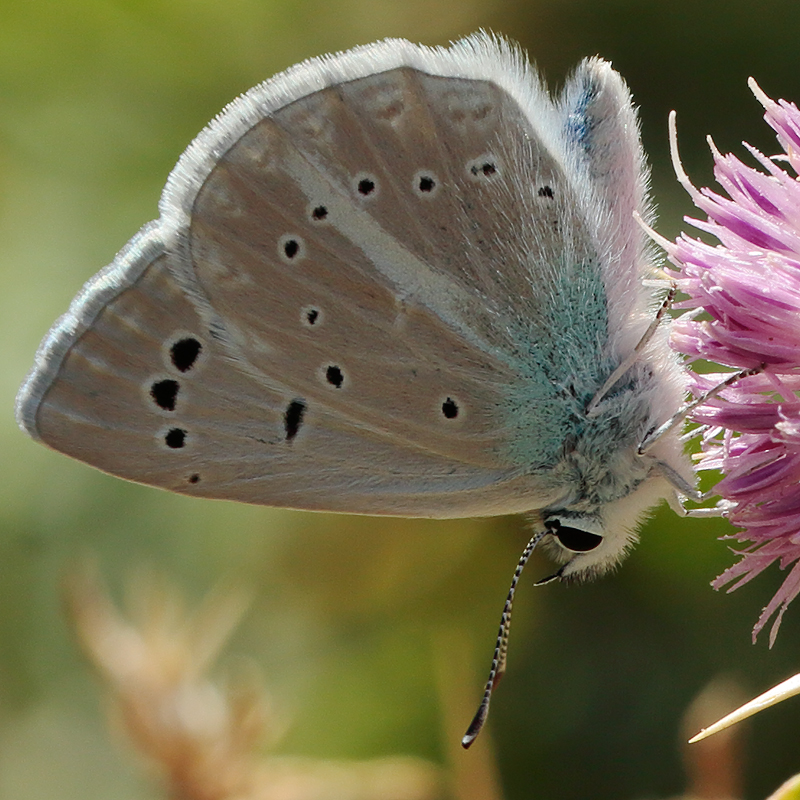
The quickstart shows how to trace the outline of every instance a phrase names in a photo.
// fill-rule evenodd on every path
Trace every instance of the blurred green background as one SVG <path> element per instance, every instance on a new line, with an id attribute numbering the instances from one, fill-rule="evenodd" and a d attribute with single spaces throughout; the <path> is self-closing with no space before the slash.
<path id="1" fill-rule="evenodd" d="M 442 523 L 335 517 L 191 500 L 109 478 L 29 441 L 13 424 L 13 399 L 41 337 L 79 288 L 155 212 L 160 189 L 179 154 L 201 127 L 235 95 L 303 58 L 393 35 L 436 45 L 484 26 L 521 41 L 554 86 L 581 57 L 601 53 L 624 74 L 640 107 L 662 234 L 673 237 L 692 208 L 668 168 L 667 113 L 677 109 L 683 160 L 697 185 L 709 185 L 712 164 L 703 137 L 711 132 L 721 150 L 738 149 L 742 138 L 770 153 L 776 146 L 744 81 L 753 74 L 768 94 L 800 101 L 800 3 L 744 2 L 593 0 L 82 0 L 1 0 L 0 19 L 0 334 L 3 343 L 0 387 L 0 799 L 159 797 L 130 754 L 106 731 L 102 701 L 61 613 L 60 584 L 71 561 L 87 551 L 97 553 L 109 582 L 118 590 L 132 566 L 149 563 L 163 570 L 195 600 L 222 577 L 253 587 L 256 600 L 227 652 L 256 659 L 284 717 L 278 752 L 339 759 L 413 753 L 459 771 L 471 757 L 456 746 L 480 695 L 508 582 L 528 533 L 523 518 Z M 722 521 L 685 521 L 662 508 L 643 531 L 641 544 L 616 575 L 590 586 L 532 588 L 549 566 L 534 559 L 518 591 L 508 674 L 494 700 L 488 736 L 476 746 L 495 758 L 505 798 L 664 798 L 684 790 L 679 719 L 693 696 L 718 673 L 732 674 L 751 695 L 800 670 L 800 603 L 788 613 L 774 650 L 750 643 L 750 628 L 782 577 L 775 568 L 732 596 L 714 593 L 708 582 L 730 563 Z M 791 701 L 755 719 L 747 739 L 746 797 L 762 798 L 800 767 L 798 701 Z"/>

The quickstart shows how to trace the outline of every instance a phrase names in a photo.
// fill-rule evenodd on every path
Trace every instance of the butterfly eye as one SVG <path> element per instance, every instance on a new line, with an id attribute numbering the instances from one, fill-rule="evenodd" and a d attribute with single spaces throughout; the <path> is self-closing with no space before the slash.
<path id="1" fill-rule="evenodd" d="M 591 551 L 598 547 L 603 541 L 603 536 L 574 527 L 562 526 L 558 520 L 552 520 L 547 523 L 547 526 L 550 531 L 558 540 L 562 546 L 571 551 L 579 553 Z"/>

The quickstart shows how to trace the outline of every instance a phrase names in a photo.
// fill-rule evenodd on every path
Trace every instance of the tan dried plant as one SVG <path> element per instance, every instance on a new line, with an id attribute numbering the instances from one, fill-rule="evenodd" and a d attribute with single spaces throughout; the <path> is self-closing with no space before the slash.
<path id="1" fill-rule="evenodd" d="M 69 576 L 66 594 L 68 610 L 80 643 L 107 688 L 113 717 L 151 769 L 163 776 L 167 795 L 174 800 L 439 800 L 445 796 L 440 768 L 416 758 L 396 758 L 362 762 L 337 762 L 259 755 L 258 748 L 263 743 L 270 718 L 268 701 L 254 670 L 223 686 L 210 680 L 207 673 L 249 604 L 244 593 L 230 588 L 213 590 L 192 613 L 187 610 L 177 591 L 152 574 L 139 574 L 128 589 L 126 616 L 118 611 L 99 578 L 96 568 L 86 566 Z"/>

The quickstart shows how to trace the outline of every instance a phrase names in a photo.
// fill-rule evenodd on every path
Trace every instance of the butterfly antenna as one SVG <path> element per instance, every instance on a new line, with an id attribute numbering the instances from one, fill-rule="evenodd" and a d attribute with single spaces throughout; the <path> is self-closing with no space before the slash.
<path id="1" fill-rule="evenodd" d="M 759 374 L 765 370 L 765 363 L 757 367 L 743 370 L 733 373 L 714 387 L 685 405 L 663 424 L 649 433 L 638 447 L 638 454 L 643 455 L 663 436 L 678 425 L 682 424 L 685 419 L 694 409 L 741 379 Z"/>
<path id="2" fill-rule="evenodd" d="M 513 601 L 517 585 L 523 570 L 537 544 L 548 531 L 542 531 L 531 538 L 523 552 L 516 567 L 502 613 L 499 630 L 489 675 L 480 705 L 461 742 L 463 748 L 468 749 L 476 739 L 485 724 L 488 714 L 492 693 L 505 672 Z M 539 583 L 548 582 L 559 577 L 558 573 Z"/>
<path id="3" fill-rule="evenodd" d="M 591 400 L 586 410 L 587 416 L 593 416 L 598 405 L 617 382 L 633 365 L 638 359 L 641 352 L 651 340 L 664 316 L 672 306 L 678 286 L 673 282 L 665 298 L 647 329 L 635 347 L 632 353 L 616 368 Z"/>

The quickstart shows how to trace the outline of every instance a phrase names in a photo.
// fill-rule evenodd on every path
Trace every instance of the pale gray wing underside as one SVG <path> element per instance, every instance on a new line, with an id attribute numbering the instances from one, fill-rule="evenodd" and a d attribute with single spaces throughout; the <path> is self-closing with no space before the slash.
<path id="1" fill-rule="evenodd" d="M 58 377 L 47 389 L 36 414 L 36 434 L 50 446 L 118 476 L 187 494 L 301 508 L 363 513 L 444 516 L 501 511 L 510 487 L 533 503 L 530 485 L 469 457 L 490 450 L 491 441 L 465 448 L 463 460 L 444 458 L 431 449 L 412 448 L 367 425 L 352 421 L 334 409 L 250 377 L 219 345 L 166 267 L 168 256 L 158 255 L 142 270 L 140 276 L 103 307 L 88 330 L 69 348 L 60 366 Z"/>
<path id="2" fill-rule="evenodd" d="M 606 367 L 607 317 L 595 221 L 584 213 L 587 192 L 578 169 L 557 145 L 559 111 L 534 83 L 511 93 L 495 81 L 449 74 L 436 51 L 434 75 L 406 63 L 376 74 L 336 76 L 333 61 L 320 89 L 294 72 L 282 80 L 293 88 L 285 105 L 254 112 L 256 93 L 237 100 L 189 149 L 166 187 L 160 221 L 146 228 L 88 288 L 46 340 L 17 407 L 21 425 L 50 446 L 119 476 L 189 494 L 308 509 L 442 517 L 505 513 L 541 507 L 565 492 L 549 470 L 558 460 L 570 412 L 562 400 L 576 371 L 589 386 Z M 532 119 L 531 103 L 540 109 L 542 120 Z M 531 77 L 517 66 L 517 82 Z"/>

